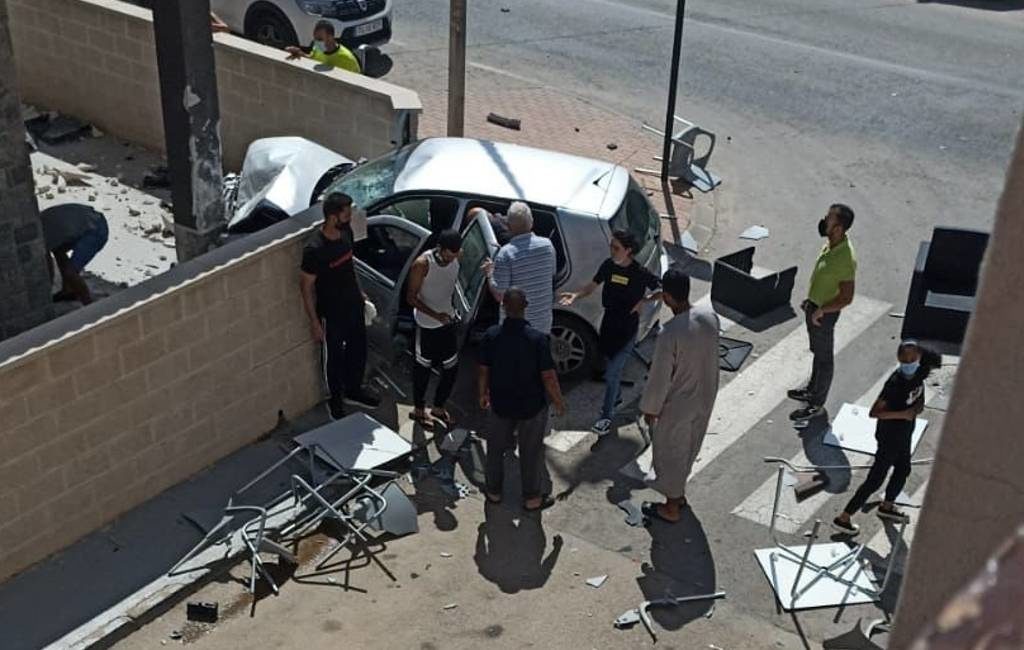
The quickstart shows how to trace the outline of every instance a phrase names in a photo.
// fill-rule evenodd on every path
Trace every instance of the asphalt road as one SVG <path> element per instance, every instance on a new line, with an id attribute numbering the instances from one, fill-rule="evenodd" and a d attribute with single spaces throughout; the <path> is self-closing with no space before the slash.
<path id="1" fill-rule="evenodd" d="M 831 201 L 849 202 L 858 214 L 852 234 L 860 260 L 858 294 L 876 302 L 862 303 L 846 349 L 838 353 L 838 372 L 829 406 L 833 415 L 842 401 L 854 402 L 889 371 L 900 322 L 887 314 L 903 309 L 917 245 L 937 224 L 989 229 L 1024 102 L 1024 2 L 914 2 L 903 0 L 691 0 L 687 5 L 678 113 L 719 134 L 711 167 L 726 180 L 713 196 L 715 220 L 694 224 L 693 233 L 712 257 L 746 246 L 736 236 L 752 223 L 768 226 L 772 236 L 758 244 L 757 263 L 770 268 L 801 264 L 795 296 L 807 283 L 807 265 L 820 244 L 814 226 Z M 670 0 L 504 0 L 469 3 L 468 58 L 470 70 L 494 85 L 533 83 L 557 88 L 636 119 L 659 125 L 663 120 L 675 3 Z M 815 434 L 795 435 L 785 416 L 794 405 L 748 391 L 730 408 L 754 424 L 693 478 L 692 494 L 699 523 L 707 533 L 719 581 L 742 610 L 819 641 L 841 630 L 828 612 L 793 620 L 778 616 L 749 552 L 766 540 L 766 530 L 746 508 L 769 496 L 760 485 L 771 476 L 761 457 L 771 455 L 835 462 Z M 603 546 L 657 562 L 658 543 L 647 549 L 637 536 L 624 533 L 613 503 L 627 493 L 615 468 L 637 451 L 634 428 L 624 428 L 614 443 L 581 442 L 565 452 L 548 450 L 557 490 L 569 493 L 567 508 L 553 511 L 550 523 Z M 395 41 L 387 49 L 396 63 L 388 78 L 421 91 L 445 88 L 448 0 L 395 0 Z M 790 386 L 773 385 L 804 361 L 777 357 L 783 345 L 802 352 L 800 325 L 792 321 L 758 334 L 738 328 L 731 335 L 754 342 L 757 355 L 739 375 L 723 374 L 723 391 L 733 382 L 781 392 Z M 828 500 L 802 509 L 789 528 L 809 527 L 813 516 L 830 519 L 852 477 L 830 486 Z M 576 419 L 568 429 L 583 428 L 600 390 L 577 387 L 569 394 Z M 943 416 L 941 402 L 925 413 L 932 424 L 919 457 L 933 454 Z M 918 470 L 907 489 L 920 495 L 928 469 Z M 839 462 L 864 462 L 864 457 L 840 454 Z M 851 616 L 877 616 L 876 610 L 864 608 Z M 417 62 L 415 74 L 403 72 L 403 64 Z M 676 567 L 677 578 L 685 579 L 687 568 Z M 432 61 L 430 74 L 423 74 L 423 61 Z"/>

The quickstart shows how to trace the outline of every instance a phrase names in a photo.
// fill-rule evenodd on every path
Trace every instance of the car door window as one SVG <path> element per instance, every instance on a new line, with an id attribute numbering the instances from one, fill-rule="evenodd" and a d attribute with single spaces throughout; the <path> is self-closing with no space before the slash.
<path id="1" fill-rule="evenodd" d="M 377 214 L 390 215 L 406 219 L 435 233 L 451 226 L 458 209 L 458 201 L 448 197 L 414 197 L 399 200 L 389 204 L 377 210 Z"/>
<path id="2" fill-rule="evenodd" d="M 464 234 L 460 258 L 459 283 L 468 300 L 472 300 L 479 292 L 485 277 L 480 267 L 484 261 L 490 254 L 486 240 L 479 224 L 473 222 Z"/>
<path id="3" fill-rule="evenodd" d="M 356 258 L 393 283 L 397 283 L 408 260 L 416 251 L 421 239 L 415 234 L 395 225 L 387 224 L 372 224 L 367 227 L 367 238 L 355 243 L 354 250 Z"/>

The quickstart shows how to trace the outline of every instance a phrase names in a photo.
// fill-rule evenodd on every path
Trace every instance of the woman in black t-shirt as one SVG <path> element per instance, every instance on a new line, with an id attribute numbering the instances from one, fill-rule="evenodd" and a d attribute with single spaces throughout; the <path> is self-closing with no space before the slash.
<path id="1" fill-rule="evenodd" d="M 881 487 L 891 467 L 893 472 L 886 487 L 884 499 L 876 512 L 880 519 L 900 522 L 909 521 L 909 517 L 895 507 L 895 500 L 904 487 L 911 470 L 912 439 L 916 418 L 924 408 L 924 381 L 932 370 L 941 366 L 941 356 L 919 345 L 915 340 L 904 340 L 899 346 L 897 355 L 900 365 L 887 380 L 881 393 L 870 410 L 869 416 L 877 419 L 876 432 L 877 448 L 872 466 L 867 476 L 842 512 L 833 520 L 833 528 L 850 536 L 859 533 L 859 527 L 851 522 L 851 516 L 865 504 L 870 496 Z"/>
<path id="2" fill-rule="evenodd" d="M 660 288 L 660 279 L 638 263 L 633 257 L 639 246 L 632 234 L 623 230 L 617 230 L 612 233 L 610 244 L 611 257 L 604 261 L 591 281 L 578 292 L 562 294 L 559 299 L 561 305 L 566 306 L 591 294 L 599 285 L 603 285 L 602 302 L 605 311 L 603 316 L 599 334 L 599 348 L 608 361 L 604 375 L 605 391 L 601 412 L 591 431 L 604 436 L 610 431 L 620 393 L 621 374 L 631 351 L 639 326 L 639 313 L 642 302 L 660 300 L 660 291 L 647 294 Z"/>

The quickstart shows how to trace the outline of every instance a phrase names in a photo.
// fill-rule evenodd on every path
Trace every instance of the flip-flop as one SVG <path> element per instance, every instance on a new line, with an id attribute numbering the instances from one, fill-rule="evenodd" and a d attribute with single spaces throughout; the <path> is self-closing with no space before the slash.
<path id="1" fill-rule="evenodd" d="M 445 428 L 451 428 L 452 421 L 451 414 L 445 410 L 434 410 L 432 409 L 429 414 L 430 417 L 442 423 Z"/>
<path id="2" fill-rule="evenodd" d="M 531 508 L 523 506 L 523 510 L 527 512 L 539 512 L 548 508 L 556 504 L 556 500 L 549 495 L 544 495 L 539 506 Z"/>
<path id="3" fill-rule="evenodd" d="M 433 424 L 433 421 L 429 415 L 425 414 L 420 416 L 413 412 L 409 412 L 408 418 L 414 421 L 427 428 L 432 428 Z"/>
<path id="4" fill-rule="evenodd" d="M 661 515 L 655 504 L 648 502 L 644 502 L 641 507 L 641 513 L 650 519 L 656 519 L 669 524 L 677 524 L 682 518 L 681 516 L 679 520 L 674 520 L 668 519 Z"/>

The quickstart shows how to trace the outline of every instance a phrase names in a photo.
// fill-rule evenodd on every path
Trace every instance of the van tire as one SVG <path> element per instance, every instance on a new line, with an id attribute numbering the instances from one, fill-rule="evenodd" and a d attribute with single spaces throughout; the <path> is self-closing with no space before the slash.
<path id="1" fill-rule="evenodd" d="M 275 6 L 266 2 L 258 2 L 251 7 L 246 15 L 244 27 L 246 37 L 268 46 L 280 48 L 299 45 L 299 40 L 289 19 Z"/>
<path id="2" fill-rule="evenodd" d="M 564 381 L 575 381 L 590 377 L 598 366 L 600 355 L 596 333 L 590 325 L 578 317 L 568 314 L 555 312 L 551 333 L 551 348 L 560 379 Z"/>

